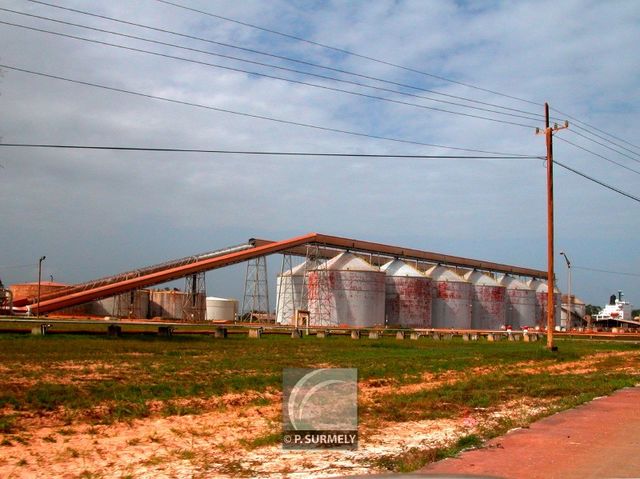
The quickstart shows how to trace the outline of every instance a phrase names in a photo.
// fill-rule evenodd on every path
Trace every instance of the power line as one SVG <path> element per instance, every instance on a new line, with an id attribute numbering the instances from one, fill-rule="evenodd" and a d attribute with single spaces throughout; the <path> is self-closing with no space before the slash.
<path id="1" fill-rule="evenodd" d="M 640 153 L 636 152 L 631 149 L 625 147 L 603 136 L 597 134 L 593 132 L 586 128 L 579 126 L 581 125 L 574 124 L 574 128 L 575 127 L 591 135 L 608 142 L 612 144 L 617 147 L 629 152 L 635 155 L 640 156 Z"/>
<path id="2" fill-rule="evenodd" d="M 93 17 L 150 30 L 169 34 L 189 39 L 196 40 L 225 47 L 288 61 L 345 74 L 424 92 L 430 93 L 446 97 L 497 108 L 533 116 L 541 117 L 543 115 L 519 109 L 451 94 L 444 93 L 433 90 L 393 81 L 342 69 L 318 64 L 311 62 L 240 46 L 208 39 L 201 37 L 128 21 L 94 13 L 53 4 L 37 0 L 26 0 L 34 3 Z M 37 18 L 41 18 L 59 22 L 73 24 L 68 22 L 64 22 L 34 15 Z M 18 12 L 13 10 L 3 9 L 23 15 L 32 16 L 23 12 Z M 85 28 L 90 28 L 79 25 L 76 25 Z M 247 60 L 239 60 L 244 61 L 250 62 Z M 221 54 L 214 54 L 221 56 Z"/>
<path id="3" fill-rule="evenodd" d="M 616 271 L 608 270 L 593 268 L 578 266 L 573 266 L 572 264 L 572 268 L 589 271 L 602 273 L 606 273 L 619 275 L 636 277 L 640 277 L 640 274 L 634 273 Z"/>
<path id="4" fill-rule="evenodd" d="M 539 102 L 535 102 L 527 99 L 484 88 L 471 84 L 454 80 L 438 75 L 372 57 L 355 52 L 308 39 L 252 24 L 180 4 L 172 1 L 164 0 L 154 0 L 157 2 L 216 18 L 287 38 L 307 43 L 341 53 L 361 58 L 378 63 L 434 78 L 463 86 L 534 105 L 539 105 Z M 614 137 L 615 138 L 638 148 L 640 148 L 624 140 Z M 563 115 L 568 116 L 558 110 L 554 110 Z M 574 121 L 578 121 L 574 117 Z"/>
<path id="5" fill-rule="evenodd" d="M 535 128 L 534 126 L 470 113 L 460 112 L 414 103 L 397 100 L 343 89 L 339 88 L 296 80 L 239 68 L 221 65 L 148 50 L 92 39 L 77 36 L 8 22 L 0 21 L 1 24 L 54 35 L 87 42 L 156 56 L 206 66 L 268 78 L 330 91 L 344 93 L 365 98 L 434 111 L 478 119 L 528 128 Z"/>
<path id="6" fill-rule="evenodd" d="M 38 0 L 26 0 L 33 3 L 104 19 L 125 24 L 205 42 L 231 48 L 307 65 L 373 80 L 448 97 L 516 112 L 537 116 L 539 114 L 460 96 L 453 95 L 370 76 L 292 58 L 230 44 L 219 42 L 204 38 L 140 24 L 67 7 L 52 4 Z M 557 109 L 553 110 L 577 123 L 582 124 L 636 148 L 640 148 L 636 145 L 580 120 Z M 198 12 L 207 15 L 259 29 L 263 28 L 217 15 L 169 2 L 162 2 L 181 8 Z M 341 51 L 332 47 L 279 32 L 262 29 L 267 31 L 320 46 Z M 492 92 L 498 95 L 519 100 L 538 105 L 538 103 L 497 92 Z M 434 77 L 475 88 L 475 86 L 462 83 L 442 77 L 434 76 Z M 551 117 L 552 120 L 564 120 L 557 117 Z M 343 53 L 355 54 L 344 49 Z M 588 131 L 578 125 L 574 125 L 578 128 Z M 391 62 L 381 62 L 394 66 Z M 598 135 L 589 131 L 594 137 Z M 626 149 L 620 145 L 616 146 Z M 493 90 L 483 90 L 491 92 Z"/>
<path id="7" fill-rule="evenodd" d="M 640 198 L 632 195 L 621 190 L 585 174 L 566 165 L 558 161 L 554 161 L 554 165 L 555 164 L 580 176 L 613 191 L 638 202 L 640 202 Z"/>
<path id="8" fill-rule="evenodd" d="M 274 156 L 328 157 L 380 158 L 421 159 L 472 159 L 495 160 L 542 160 L 542 157 L 530 155 L 529 156 L 511 155 L 494 156 L 432 155 L 386 154 L 340 153 L 304 152 L 266 151 L 236 150 L 198 149 L 170 148 L 140 147 L 105 146 L 91 145 L 38 144 L 31 143 L 0 143 L 0 147 L 21 147 L 30 148 L 107 150 L 140 152 L 144 151 L 153 152 L 205 153 L 239 155 Z"/>
<path id="9" fill-rule="evenodd" d="M 51 74 L 21 68 L 4 64 L 0 64 L 1 68 L 16 71 L 33 75 L 102 89 L 115 92 L 187 106 L 225 113 L 251 118 L 271 121 L 284 124 L 297 126 L 329 132 L 346 134 L 355 136 L 415 145 L 449 149 L 459 151 L 508 156 L 512 154 L 507 153 L 448 146 L 371 134 L 353 131 L 276 118 L 263 115 L 242 112 L 191 102 L 164 97 L 131 90 L 103 85 L 96 83 L 78 80 Z M 513 156 L 528 156 L 524 155 L 513 154 Z"/>
<path id="10" fill-rule="evenodd" d="M 618 137 L 614 135 L 578 119 L 557 109 L 553 109 L 553 110 L 577 123 L 584 125 L 587 127 L 597 131 L 601 133 L 624 143 L 635 148 L 640 150 L 640 146 Z M 589 132 L 595 136 L 598 136 L 591 132 Z M 581 129 L 588 131 L 584 128 Z"/>
<path id="11" fill-rule="evenodd" d="M 155 0 L 155 1 L 182 9 L 198 13 L 259 30 L 324 48 L 344 54 L 357 57 L 414 73 L 470 88 L 534 105 L 539 106 L 540 103 L 484 88 L 471 84 L 458 81 L 441 76 L 372 57 L 337 47 L 314 41 L 304 38 L 244 22 L 208 12 L 165 0 Z"/>
<path id="12" fill-rule="evenodd" d="M 9 265 L 1 266 L 0 265 L 0 269 L 4 270 L 9 269 L 22 269 L 27 268 L 34 267 L 38 265 L 37 263 L 33 263 L 34 264 Z"/>
<path id="13" fill-rule="evenodd" d="M 593 155 L 627 170 L 640 175 L 640 171 L 634 169 L 629 167 L 598 153 L 592 151 L 582 146 L 565 139 L 561 137 L 556 138 L 574 147 L 589 153 Z"/>
<path id="14" fill-rule="evenodd" d="M 591 138 L 583 134 L 576 131 L 572 131 L 572 133 L 585 139 L 617 153 L 627 158 L 632 160 L 632 161 L 640 163 L 640 159 L 636 158 L 635 158 L 617 150 L 605 144 Z"/>
<path id="15" fill-rule="evenodd" d="M 541 121 L 540 114 L 527 113 L 528 116 L 487 108 L 474 106 L 452 101 L 404 92 L 402 91 L 344 79 L 276 65 L 242 58 L 234 56 L 184 46 L 172 43 L 160 41 L 114 31 L 90 26 L 17 11 L 0 7 L 0 11 L 4 11 L 19 15 L 103 33 L 150 43 L 223 58 L 285 71 L 319 78 L 401 95 L 465 108 L 534 121 Z M 104 44 L 115 47 L 129 49 L 128 47 L 75 36 L 71 35 L 4 21 L 0 21 L 3 24 L 84 41 Z M 156 54 L 145 50 L 133 49 L 138 52 Z M 226 68 L 219 65 L 207 64 L 205 65 L 221 68 Z M 279 80 L 290 81 L 279 77 L 274 77 Z M 316 86 L 311 84 L 304 83 L 305 85 Z M 385 81 L 377 79 L 371 77 L 377 81 Z M 249 73 L 260 75 L 256 72 Z M 182 59 L 188 61 L 192 60 Z"/>

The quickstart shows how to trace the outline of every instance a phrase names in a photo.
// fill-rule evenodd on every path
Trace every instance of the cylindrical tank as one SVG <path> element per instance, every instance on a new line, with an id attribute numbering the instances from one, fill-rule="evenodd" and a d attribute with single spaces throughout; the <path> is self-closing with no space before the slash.
<path id="1" fill-rule="evenodd" d="M 345 325 L 359 327 L 370 327 L 384 324 L 385 304 L 385 274 L 362 259 L 349 252 L 344 252 L 330 260 L 324 265 L 313 271 L 307 272 L 310 319 L 311 325 Z"/>
<path id="2" fill-rule="evenodd" d="M 572 295 L 572 309 L 575 314 L 580 318 L 584 318 L 586 314 L 586 304 L 580 299 Z"/>
<path id="3" fill-rule="evenodd" d="M 296 309 L 306 310 L 308 306 L 307 303 L 307 296 L 305 290 L 306 285 L 304 280 L 306 272 L 317 268 L 319 262 L 315 260 L 307 260 L 301 264 L 294 267 L 290 270 L 284 272 L 277 277 L 276 290 L 277 305 L 276 312 L 276 322 L 283 324 L 292 324 Z"/>
<path id="4" fill-rule="evenodd" d="M 38 292 L 38 282 L 31 282 L 25 283 L 11 285 L 9 288 L 12 292 L 15 300 L 25 298 L 32 298 L 33 300 L 37 300 Z M 40 295 L 42 297 L 50 293 L 56 292 L 69 286 L 69 285 L 57 282 L 43 281 L 40 284 Z"/>
<path id="5" fill-rule="evenodd" d="M 403 327 L 422 328 L 431 328 L 432 290 L 431 280 L 415 268 L 398 259 L 389 262 L 381 267 L 381 271 L 385 272 L 385 320 L 387 325 L 398 325 Z"/>
<path id="6" fill-rule="evenodd" d="M 515 330 L 527 327 L 535 327 L 536 323 L 536 312 L 537 304 L 535 291 L 530 288 L 527 284 L 511 276 L 506 275 L 501 278 L 499 283 L 506 288 L 506 324 Z"/>
<path id="7" fill-rule="evenodd" d="M 149 314 L 150 294 L 149 290 L 136 290 L 95 301 L 88 304 L 88 310 L 89 314 L 97 316 L 115 316 L 129 318 L 146 319 Z"/>
<path id="8" fill-rule="evenodd" d="M 462 277 L 450 269 L 437 265 L 429 269 L 425 274 L 432 279 L 432 327 L 437 328 L 471 329 L 471 284 Z"/>
<path id="9" fill-rule="evenodd" d="M 238 311 L 238 302 L 236 299 L 232 299 L 216 297 L 206 297 L 206 320 L 213 321 L 233 321 L 236 319 L 236 315 Z"/>
<path id="10" fill-rule="evenodd" d="M 548 286 L 546 281 L 536 279 L 532 279 L 529 283 L 529 287 L 535 290 L 537 306 L 536 311 L 536 325 L 544 329 L 547 325 Z M 554 289 L 554 302 L 555 326 L 560 326 L 562 296 L 561 293 L 556 286 Z"/>
<path id="11" fill-rule="evenodd" d="M 5 289 L 0 281 L 0 314 L 12 315 L 13 311 L 13 292 L 9 289 Z"/>
<path id="12" fill-rule="evenodd" d="M 149 317 L 152 318 L 175 319 L 182 319 L 184 312 L 184 305 L 186 297 L 185 293 L 181 291 L 171 290 L 166 291 L 162 290 L 150 290 Z"/>
<path id="13" fill-rule="evenodd" d="M 13 300 L 24 298 L 30 298 L 35 302 L 37 301 L 38 293 L 38 282 L 31 282 L 11 285 L 9 288 L 13 295 Z M 88 308 L 87 303 L 59 310 L 47 314 L 53 315 L 74 316 L 82 316 L 87 314 Z M 63 283 L 47 281 L 42 281 L 40 284 L 40 296 L 43 297 L 48 294 L 57 292 L 70 286 Z M 34 306 L 32 306 L 30 310 L 35 311 Z"/>
<path id="14" fill-rule="evenodd" d="M 488 275 L 477 271 L 469 271 L 463 278 L 471 283 L 472 299 L 472 318 L 471 325 L 472 329 L 494 330 L 498 330 L 506 326 L 506 306 L 505 302 L 506 288 L 502 286 L 494 279 Z"/>

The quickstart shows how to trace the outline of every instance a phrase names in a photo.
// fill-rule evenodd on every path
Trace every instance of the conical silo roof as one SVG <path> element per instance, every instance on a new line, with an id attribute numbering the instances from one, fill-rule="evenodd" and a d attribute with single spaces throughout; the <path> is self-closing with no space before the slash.
<path id="1" fill-rule="evenodd" d="M 500 279 L 499 284 L 506 287 L 507 289 L 526 290 L 532 290 L 526 283 L 515 278 L 511 276 L 505 275 Z"/>
<path id="2" fill-rule="evenodd" d="M 438 281 L 461 282 L 465 283 L 467 282 L 464 278 L 453 271 L 445 267 L 438 265 L 431 268 L 424 273 L 434 281 Z"/>
<path id="3" fill-rule="evenodd" d="M 531 289 L 537 292 L 541 285 L 543 285 L 543 283 L 539 280 L 535 278 L 533 278 L 527 282 L 527 284 L 530 288 Z M 545 286 L 545 291 L 546 289 L 546 284 Z"/>
<path id="4" fill-rule="evenodd" d="M 490 276 L 484 273 L 477 271 L 470 271 L 464 275 L 464 279 L 475 285 L 482 286 L 489 286 L 496 287 L 501 286 L 497 281 Z"/>
<path id="5" fill-rule="evenodd" d="M 380 269 L 381 271 L 385 272 L 387 276 L 412 277 L 418 277 L 423 278 L 426 276 L 414 267 L 401 260 L 397 259 L 384 264 Z"/>
<path id="6" fill-rule="evenodd" d="M 530 281 L 530 286 L 533 290 L 535 284 L 535 289 L 537 293 L 544 293 L 548 292 L 548 288 L 547 283 L 548 282 L 535 279 Z M 560 293 L 560 291 L 557 287 L 554 287 L 554 293 Z"/>
<path id="7" fill-rule="evenodd" d="M 340 254 L 327 262 L 326 267 L 327 270 L 335 270 L 342 271 L 346 270 L 351 271 L 379 272 L 379 269 L 373 266 L 366 261 L 350 252 L 347 251 Z"/>
<path id="8" fill-rule="evenodd" d="M 321 262 L 321 261 L 317 259 L 313 260 L 309 259 L 311 260 L 306 260 L 302 263 L 293 267 L 292 269 L 284 271 L 280 276 L 303 276 L 306 271 L 316 269 Z"/>

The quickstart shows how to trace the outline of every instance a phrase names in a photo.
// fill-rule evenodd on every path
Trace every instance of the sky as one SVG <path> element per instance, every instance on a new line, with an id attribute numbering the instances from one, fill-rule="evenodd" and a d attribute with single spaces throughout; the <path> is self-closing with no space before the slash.
<path id="1" fill-rule="evenodd" d="M 110 1 L 48 0 L 52 4 L 101 16 L 92 16 L 25 0 L 2 0 L 0 9 L 0 132 L 1 143 L 85 145 L 186 149 L 405 155 L 473 155 L 463 149 L 540 157 L 546 154 L 544 136 L 535 135 L 535 127 L 543 127 L 544 101 L 549 102 L 553 118 L 571 124 L 554 135 L 554 160 L 637 197 L 640 171 L 640 54 L 640 3 L 636 1 L 384 1 L 233 1 L 175 0 L 176 6 L 156 0 Z M 254 156 L 239 154 L 73 150 L 0 146 L 0 278 L 6 284 L 37 280 L 37 259 L 44 254 L 43 277 L 70 284 L 244 242 L 253 237 L 280 240 L 312 231 L 546 270 L 546 169 L 541 159 L 488 160 Z M 628 300 L 640 305 L 639 201 L 621 195 L 556 165 L 554 171 L 557 286 L 567 290 L 567 268 L 559 252 L 564 250 L 573 264 L 573 292 L 588 303 L 603 305 L 614 291 L 623 290 Z M 242 298 L 245 266 L 239 265 L 206 274 L 208 295 Z M 167 101 L 22 72 L 15 68 L 173 100 Z M 16 24 L 148 51 L 157 55 L 25 29 Z M 153 40 L 159 44 L 36 18 L 32 15 Z M 269 258 L 271 285 L 280 266 L 278 257 Z"/>

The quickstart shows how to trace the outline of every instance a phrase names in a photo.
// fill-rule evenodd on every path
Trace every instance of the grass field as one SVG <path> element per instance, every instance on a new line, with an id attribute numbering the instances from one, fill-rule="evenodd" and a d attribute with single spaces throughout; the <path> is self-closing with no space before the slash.
<path id="1" fill-rule="evenodd" d="M 102 477 L 133 477 L 146 470 L 161 478 L 163 468 L 186 467 L 192 476 L 212 470 L 227 476 L 251 475 L 251 461 L 244 463 L 234 455 L 223 459 L 231 447 L 245 452 L 247 458 L 261 449 L 263 458 L 271 454 L 283 478 L 287 473 L 277 447 L 282 369 L 288 367 L 357 367 L 360 384 L 359 410 L 364 452 L 349 459 L 361 466 L 402 471 L 418 468 L 426 462 L 482 443 L 485 439 L 548 414 L 637 383 L 640 346 L 631 343 L 559 340 L 559 352 L 548 352 L 542 343 L 435 341 L 429 339 L 399 341 L 391 338 L 354 340 L 344 337 L 294 339 L 284 336 L 267 336 L 257 340 L 235 335 L 220 341 L 207 336 L 176 336 L 169 338 L 130 335 L 120 338 L 62 335 L 39 337 L 27 335 L 0 335 L 0 451 L 10 458 L 0 461 L 0 477 L 26 477 L 36 471 L 33 457 L 41 447 L 56 449 L 91 430 L 108 435 L 110 428 L 127 427 L 129 432 L 143 426 L 158 429 L 165 419 L 177 425 L 182 417 L 197 425 L 199 420 L 216 424 L 193 440 L 204 447 L 209 441 L 218 455 L 216 460 L 204 461 L 200 446 L 159 459 L 123 464 L 120 476 L 107 473 L 90 460 L 90 452 L 71 454 L 62 461 L 82 460 L 86 468 L 76 471 Z M 457 424 L 457 433 L 435 441 L 384 448 L 376 438 L 384 432 L 410 423 L 416 428 Z M 142 452 L 144 444 L 155 444 L 144 435 L 125 444 Z M 238 425 L 245 419 L 256 428 Z M 88 435 L 100 444 L 100 435 Z M 292 467 L 301 468 L 298 456 Z M 237 435 L 232 427 L 244 428 Z"/>

